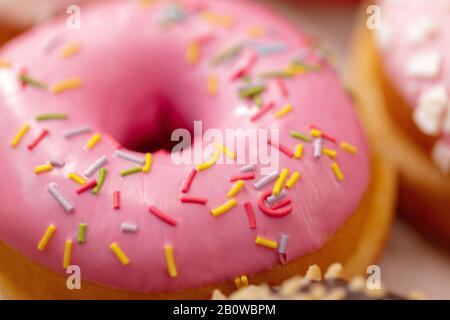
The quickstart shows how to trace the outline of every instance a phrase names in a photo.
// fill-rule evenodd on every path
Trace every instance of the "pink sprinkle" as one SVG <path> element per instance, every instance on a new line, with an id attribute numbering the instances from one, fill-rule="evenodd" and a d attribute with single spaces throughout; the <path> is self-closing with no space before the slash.
<path id="1" fill-rule="evenodd" d="M 88 182 L 77 189 L 74 191 L 78 194 L 84 193 L 85 192 L 96 187 L 97 183 L 96 179 L 93 179 L 89 181 Z"/>
<path id="2" fill-rule="evenodd" d="M 169 216 L 154 206 L 150 206 L 148 209 L 150 213 L 151 213 L 158 218 L 163 221 L 170 225 L 175 226 L 177 225 L 177 220 Z"/>
<path id="3" fill-rule="evenodd" d="M 182 185 L 181 191 L 183 192 L 181 193 L 186 193 L 188 192 L 195 177 L 197 173 L 197 170 L 194 168 L 190 170 Z"/>
<path id="4" fill-rule="evenodd" d="M 278 78 L 277 80 L 276 78 L 276 82 L 281 93 L 283 97 L 288 97 L 289 93 L 287 89 L 286 85 L 283 79 L 282 78 Z"/>
<path id="5" fill-rule="evenodd" d="M 181 196 L 180 199 L 182 203 L 192 203 L 206 205 L 206 203 L 209 201 L 205 198 L 194 197 L 182 196 Z"/>
<path id="6" fill-rule="evenodd" d="M 121 205 L 121 195 L 120 191 L 115 191 L 113 194 L 113 208 L 116 209 L 120 209 Z"/>
<path id="7" fill-rule="evenodd" d="M 230 182 L 235 182 L 239 180 L 251 180 L 255 178 L 255 173 L 252 172 L 252 173 L 243 174 L 235 176 L 230 178 Z"/>
<path id="8" fill-rule="evenodd" d="M 289 158 L 292 158 L 294 155 L 294 153 L 287 147 L 281 144 L 274 143 L 271 139 L 268 139 L 268 144 L 274 147 L 279 149 L 282 153 L 286 154 Z"/>
<path id="9" fill-rule="evenodd" d="M 34 149 L 40 142 L 43 139 L 49 134 L 49 131 L 47 129 L 43 129 L 38 136 L 27 145 L 27 147 L 30 151 Z"/>
<path id="10" fill-rule="evenodd" d="M 275 105 L 274 102 L 271 101 L 264 106 L 256 113 L 252 116 L 250 120 L 253 122 L 257 121 L 260 118 L 266 113 L 271 110 L 274 106 Z"/>
<path id="11" fill-rule="evenodd" d="M 271 208 L 272 210 L 276 210 L 286 206 L 290 204 L 291 204 L 291 199 L 289 198 L 287 198 L 277 203 L 273 206 Z"/>
<path id="12" fill-rule="evenodd" d="M 321 136 L 325 139 L 329 140 L 329 141 L 334 143 L 335 142 L 338 140 L 336 138 L 332 136 L 327 134 L 328 133 L 321 132 Z M 318 130 L 322 131 L 319 129 L 314 125 L 310 125 L 309 128 L 312 129 Z"/>
<path id="13" fill-rule="evenodd" d="M 113 148 L 113 149 L 117 150 L 122 149 L 122 145 L 109 134 L 107 133 L 103 133 L 103 136 Z"/>
<path id="14" fill-rule="evenodd" d="M 231 73 L 231 80 L 233 81 L 238 79 L 249 73 L 253 67 L 257 60 L 257 55 L 253 52 L 249 52 L 238 65 L 235 70 Z"/>
<path id="15" fill-rule="evenodd" d="M 244 207 L 246 211 L 248 218 L 249 224 L 251 229 L 255 229 L 256 227 L 256 220 L 253 208 L 251 203 L 250 202 L 246 202 L 245 204 L 244 202 Z"/>

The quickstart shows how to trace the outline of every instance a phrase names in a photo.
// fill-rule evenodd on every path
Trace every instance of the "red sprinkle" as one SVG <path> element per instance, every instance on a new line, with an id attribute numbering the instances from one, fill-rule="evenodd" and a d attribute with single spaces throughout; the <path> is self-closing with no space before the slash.
<path id="1" fill-rule="evenodd" d="M 182 203 L 192 203 L 206 205 L 208 201 L 206 198 L 195 197 L 181 196 L 180 199 Z"/>
<path id="2" fill-rule="evenodd" d="M 251 180 L 255 178 L 255 173 L 245 173 L 247 174 L 243 174 L 235 176 L 230 178 L 230 182 L 235 182 L 239 180 Z"/>
<path id="3" fill-rule="evenodd" d="M 274 143 L 269 137 L 268 142 L 268 144 L 274 147 L 279 149 L 282 153 L 286 154 L 289 158 L 292 158 L 294 155 L 293 151 L 292 151 L 287 147 L 279 143 Z"/>
<path id="4" fill-rule="evenodd" d="M 186 193 L 188 192 L 195 177 L 197 173 L 197 170 L 194 168 L 190 170 L 182 185 L 181 191 L 183 192 L 181 193 Z"/>
<path id="5" fill-rule="evenodd" d="M 120 209 L 121 205 L 121 195 L 120 191 L 114 191 L 113 194 L 113 208 L 116 209 Z"/>
<path id="6" fill-rule="evenodd" d="M 27 147 L 30 151 L 34 149 L 40 142 L 42 139 L 46 137 L 49 133 L 50 132 L 46 129 L 43 129 L 38 136 L 27 145 Z"/>
<path id="7" fill-rule="evenodd" d="M 235 71 L 232 72 L 231 76 L 231 80 L 233 81 L 238 79 L 250 72 L 257 60 L 257 56 L 255 53 L 251 52 L 244 63 L 238 67 Z"/>
<path id="8" fill-rule="evenodd" d="M 255 229 L 256 227 L 256 220 L 253 208 L 251 203 L 249 202 L 245 202 L 244 205 L 247 215 L 249 223 L 251 229 Z"/>
<path id="9" fill-rule="evenodd" d="M 323 132 L 314 125 L 310 125 L 309 128 L 311 129 L 320 130 L 321 132 L 321 136 L 325 139 L 329 140 L 329 141 L 334 143 L 335 142 L 338 140 L 334 137 Z"/>
<path id="10" fill-rule="evenodd" d="M 102 133 L 103 136 L 115 150 L 117 150 L 122 149 L 122 145 L 109 134 L 107 133 Z"/>
<path id="11" fill-rule="evenodd" d="M 288 91 L 284 80 L 280 78 L 279 78 L 275 80 L 281 93 L 283 97 L 288 97 L 289 93 Z"/>
<path id="12" fill-rule="evenodd" d="M 96 179 L 93 179 L 89 181 L 88 182 L 77 189 L 74 191 L 78 194 L 84 193 L 85 192 L 96 187 L 97 183 Z"/>
<path id="13" fill-rule="evenodd" d="M 290 204 L 291 204 L 291 200 L 290 198 L 286 198 L 282 200 L 277 203 L 271 207 L 272 210 L 276 210 L 286 206 Z"/>
<path id="14" fill-rule="evenodd" d="M 169 216 L 154 206 L 150 206 L 148 209 L 150 213 L 151 213 L 158 218 L 163 221 L 170 225 L 175 226 L 177 225 L 177 220 Z"/>
<path id="15" fill-rule="evenodd" d="M 267 215 L 274 218 L 277 218 L 285 216 L 291 213 L 293 209 L 291 208 L 293 207 L 289 206 L 285 208 L 276 209 L 268 208 L 265 203 L 265 199 L 271 195 L 273 191 L 267 191 L 262 193 L 259 199 L 258 204 L 259 207 L 262 212 Z"/>
<path id="16" fill-rule="evenodd" d="M 266 113 L 271 110 L 274 106 L 275 105 L 274 102 L 269 102 L 264 106 L 256 113 L 249 119 L 253 122 L 254 122 L 258 120 L 260 118 Z"/>

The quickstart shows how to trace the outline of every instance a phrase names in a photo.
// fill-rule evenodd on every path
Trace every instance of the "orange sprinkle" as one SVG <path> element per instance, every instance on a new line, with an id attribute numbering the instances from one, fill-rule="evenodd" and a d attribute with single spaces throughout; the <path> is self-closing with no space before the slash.
<path id="1" fill-rule="evenodd" d="M 232 27 L 234 23 L 234 19 L 232 17 L 225 15 L 218 14 L 210 11 L 207 11 L 202 14 L 202 18 L 208 23 L 214 26 L 225 27 L 223 28 L 228 28 Z"/>
<path id="2" fill-rule="evenodd" d="M 5 69 L 11 68 L 12 66 L 12 65 L 11 61 L 4 59 L 0 59 L 0 69 L 4 68 Z"/>
<path id="3" fill-rule="evenodd" d="M 82 81 L 80 78 L 76 77 L 74 78 L 70 78 L 59 82 L 51 86 L 51 92 L 55 94 L 61 93 L 69 90 L 78 88 L 82 86 Z"/>
<path id="4" fill-rule="evenodd" d="M 216 74 L 210 74 L 208 77 L 208 86 L 207 84 L 208 93 L 209 95 L 214 96 L 217 94 L 218 88 L 218 82 L 219 82 L 218 78 Z"/>
<path id="5" fill-rule="evenodd" d="M 67 58 L 72 56 L 79 52 L 81 48 L 81 46 L 79 43 L 73 42 L 74 43 L 70 43 L 63 48 L 62 49 L 60 53 L 61 58 Z"/>
<path id="6" fill-rule="evenodd" d="M 198 62 L 200 58 L 201 52 L 201 47 L 199 42 L 197 41 L 191 41 L 188 45 L 186 53 L 186 58 L 187 62 L 191 65 L 196 65 Z"/>

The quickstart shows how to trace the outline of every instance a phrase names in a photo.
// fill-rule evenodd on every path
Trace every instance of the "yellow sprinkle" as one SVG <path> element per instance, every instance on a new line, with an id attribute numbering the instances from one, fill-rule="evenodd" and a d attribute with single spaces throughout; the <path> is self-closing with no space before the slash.
<path id="1" fill-rule="evenodd" d="M 242 287 L 248 287 L 249 284 L 247 276 L 243 275 L 240 277 L 238 277 L 234 279 L 234 282 L 237 289 L 240 289 Z"/>
<path id="2" fill-rule="evenodd" d="M 299 172 L 294 172 L 285 184 L 286 188 L 291 189 L 297 182 L 300 178 L 301 176 Z"/>
<path id="3" fill-rule="evenodd" d="M 331 168 L 335 175 L 337 180 L 340 181 L 344 180 L 344 176 L 338 164 L 336 163 L 332 163 L 331 166 Z"/>
<path id="4" fill-rule="evenodd" d="M 346 142 L 341 142 L 341 144 L 340 145 L 342 149 L 350 153 L 355 154 L 358 152 L 358 149 L 354 146 Z"/>
<path id="5" fill-rule="evenodd" d="M 216 74 L 212 74 L 208 76 L 208 87 L 207 85 L 208 93 L 209 95 L 214 96 L 217 94 L 218 88 L 218 78 Z"/>
<path id="6" fill-rule="evenodd" d="M 279 177 L 274 185 L 272 192 L 272 194 L 276 196 L 279 195 L 287 177 L 289 174 L 289 170 L 286 168 L 284 168 L 281 172 Z"/>
<path id="7" fill-rule="evenodd" d="M 77 174 L 73 172 L 72 172 L 68 174 L 68 178 L 77 183 L 81 185 L 82 185 L 86 184 L 86 180 Z"/>
<path id="8" fill-rule="evenodd" d="M 241 283 L 243 287 L 247 287 L 249 284 L 248 279 L 246 275 L 242 275 L 244 276 L 241 276 L 240 281 L 241 279 Z"/>
<path id="9" fill-rule="evenodd" d="M 110 246 L 110 248 L 115 254 L 120 261 L 124 266 L 128 265 L 130 262 L 129 258 L 126 255 L 122 250 L 117 243 L 113 242 Z"/>
<path id="10" fill-rule="evenodd" d="M 95 133 L 97 134 L 92 135 L 90 139 L 88 141 L 86 145 L 87 150 L 88 149 L 92 149 L 101 139 L 101 135 L 99 133 Z"/>
<path id="11" fill-rule="evenodd" d="M 141 5 L 144 7 L 149 7 L 155 4 L 156 2 L 156 0 L 140 0 Z"/>
<path id="12" fill-rule="evenodd" d="M 294 76 L 299 75 L 305 73 L 306 69 L 302 66 L 296 65 L 295 64 L 288 66 L 284 71 L 284 73 L 288 76 Z"/>
<path id="13" fill-rule="evenodd" d="M 63 261 L 63 265 L 64 269 L 67 269 L 70 265 L 71 259 L 72 243 L 72 239 L 71 241 L 70 239 L 66 241 L 65 246 L 64 256 Z"/>
<path id="14" fill-rule="evenodd" d="M 4 59 L 0 59 L 0 69 L 5 68 L 5 69 L 13 67 L 12 66 L 12 65 L 11 61 Z"/>
<path id="15" fill-rule="evenodd" d="M 303 144 L 297 144 L 295 149 L 294 156 L 297 159 L 301 159 L 303 154 L 304 146 Z"/>
<path id="16" fill-rule="evenodd" d="M 61 58 L 66 58 L 70 57 L 75 54 L 79 52 L 81 48 L 81 45 L 78 43 L 74 42 L 67 45 L 61 50 L 60 54 Z"/>
<path id="17" fill-rule="evenodd" d="M 235 199 L 231 199 L 222 205 L 216 208 L 211 210 L 211 214 L 215 217 L 219 216 L 233 208 L 235 205 L 236 207 L 237 202 Z"/>
<path id="18" fill-rule="evenodd" d="M 233 198 L 242 188 L 245 185 L 245 181 L 241 180 L 238 180 L 227 194 L 228 199 L 229 198 Z"/>
<path id="19" fill-rule="evenodd" d="M 199 42 L 197 41 L 191 41 L 188 45 L 186 52 L 186 59 L 189 64 L 193 65 L 197 64 L 200 58 L 201 52 L 201 47 Z"/>
<path id="20" fill-rule="evenodd" d="M 44 235 L 37 246 L 38 250 L 42 251 L 45 250 L 46 247 L 48 243 L 56 229 L 57 228 L 53 225 L 50 225 L 47 229 Z"/>
<path id="21" fill-rule="evenodd" d="M 198 171 L 203 171 L 208 169 L 212 167 L 217 161 L 220 155 L 220 153 L 217 149 L 214 153 L 214 154 L 211 159 L 205 162 L 198 165 L 197 168 Z"/>
<path id="22" fill-rule="evenodd" d="M 168 273 L 171 278 L 176 278 L 178 274 L 176 265 L 173 253 L 173 247 L 170 245 L 165 245 L 164 248 L 166 261 Z"/>
<path id="23" fill-rule="evenodd" d="M 282 108 L 275 113 L 275 117 L 278 118 L 278 119 L 283 117 L 289 113 L 293 110 L 293 106 L 290 104 L 288 104 Z"/>
<path id="24" fill-rule="evenodd" d="M 146 153 L 145 156 L 145 163 L 142 169 L 142 172 L 146 173 L 150 172 L 151 167 L 152 163 L 152 154 L 150 153 Z"/>
<path id="25" fill-rule="evenodd" d="M 221 144 L 216 143 L 215 146 L 215 148 L 221 151 L 227 156 L 231 159 L 236 159 L 236 153 L 232 151 L 223 145 Z"/>
<path id="26" fill-rule="evenodd" d="M 264 238 L 260 236 L 257 236 L 255 242 L 256 244 L 272 249 L 276 249 L 278 245 L 279 244 L 275 241 Z"/>
<path id="27" fill-rule="evenodd" d="M 12 140 L 10 144 L 13 148 L 17 146 L 25 134 L 29 131 L 30 127 L 28 124 L 25 124 L 20 130 L 17 134 Z"/>
<path id="28" fill-rule="evenodd" d="M 52 171 L 53 167 L 51 163 L 46 163 L 46 164 L 38 166 L 34 168 L 34 173 L 36 174 L 40 174 L 45 172 L 49 172 Z"/>
<path id="29" fill-rule="evenodd" d="M 65 91 L 78 88 L 82 86 L 82 80 L 79 78 L 71 78 L 62 81 L 55 84 L 51 86 L 51 92 L 55 94 L 61 93 Z"/>
<path id="30" fill-rule="evenodd" d="M 322 153 L 326 155 L 332 159 L 335 159 L 337 155 L 337 151 L 333 150 L 334 149 L 322 148 Z"/>
<path id="31" fill-rule="evenodd" d="M 202 18 L 208 23 L 212 25 L 227 28 L 231 27 L 234 23 L 234 19 L 232 17 L 224 15 L 222 15 L 209 11 L 207 11 L 202 14 Z"/>
<path id="32" fill-rule="evenodd" d="M 242 286 L 241 280 L 240 277 L 238 277 L 234 279 L 234 282 L 236 289 L 240 289 Z"/>
<path id="33" fill-rule="evenodd" d="M 252 27 L 247 30 L 247 34 L 249 37 L 256 38 L 261 38 L 265 36 L 265 30 L 263 27 L 255 26 L 257 27 Z"/>
<path id="34" fill-rule="evenodd" d="M 311 129 L 310 131 L 310 135 L 315 138 L 320 138 L 322 136 L 322 132 L 319 130 L 315 129 Z"/>

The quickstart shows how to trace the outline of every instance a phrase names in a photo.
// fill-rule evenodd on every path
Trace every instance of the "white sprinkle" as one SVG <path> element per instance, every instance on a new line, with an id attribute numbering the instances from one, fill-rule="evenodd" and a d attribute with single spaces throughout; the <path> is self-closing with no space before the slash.
<path id="1" fill-rule="evenodd" d="M 420 52 L 412 56 L 408 61 L 406 65 L 405 72 L 407 76 L 411 77 L 424 79 L 428 79 L 436 77 L 439 73 L 441 69 L 442 61 L 442 57 L 441 53 L 437 50 L 430 50 L 428 51 Z"/>
<path id="2" fill-rule="evenodd" d="M 50 164 L 52 164 L 52 166 L 60 168 L 64 167 L 65 163 L 65 161 L 64 160 L 52 158 L 52 159 L 49 160 Z"/>
<path id="3" fill-rule="evenodd" d="M 88 167 L 84 173 L 84 174 L 86 177 L 90 177 L 98 170 L 108 163 L 108 160 L 106 156 L 102 156 L 92 164 L 92 165 Z"/>
<path id="4" fill-rule="evenodd" d="M 240 171 L 244 173 L 249 172 L 255 171 L 256 170 L 256 166 L 254 164 L 251 164 L 244 166 L 240 168 Z"/>
<path id="5" fill-rule="evenodd" d="M 135 156 L 129 153 L 124 152 L 119 150 L 118 150 L 113 154 L 117 157 L 131 162 L 133 162 L 140 165 L 144 165 L 145 163 L 145 159 Z"/>
<path id="6" fill-rule="evenodd" d="M 279 175 L 279 171 L 276 171 L 262 178 L 254 184 L 255 189 L 259 190 L 265 186 L 269 184 L 273 181 L 277 179 Z"/>
<path id="7" fill-rule="evenodd" d="M 280 254 L 286 254 L 287 252 L 287 246 L 289 238 L 289 235 L 285 234 L 281 234 L 281 238 L 279 243 L 278 252 Z"/>
<path id="8" fill-rule="evenodd" d="M 272 195 L 267 198 L 266 200 L 268 204 L 272 204 L 278 201 L 283 199 L 286 195 L 286 192 L 284 190 L 280 190 L 282 191 L 276 196 Z"/>
<path id="9" fill-rule="evenodd" d="M 83 126 L 82 126 L 70 129 L 62 133 L 63 137 L 67 139 L 69 139 L 75 136 L 89 132 L 90 132 L 91 128 L 89 127 L 91 126 L 85 125 Z"/>
<path id="10" fill-rule="evenodd" d="M 65 211 L 69 213 L 73 211 L 74 207 L 73 206 L 60 192 L 57 187 L 56 183 L 51 183 L 48 188 L 48 191 L 53 197 L 65 210 Z"/>
<path id="11" fill-rule="evenodd" d="M 134 224 L 124 222 L 124 223 L 121 224 L 121 231 L 124 232 L 131 233 L 135 233 L 137 230 L 138 229 L 136 225 Z"/>
<path id="12" fill-rule="evenodd" d="M 313 144 L 314 148 L 314 158 L 318 159 L 319 158 L 322 156 L 322 139 L 320 138 L 316 138 L 318 139 L 315 139 Z"/>
<path id="13" fill-rule="evenodd" d="M 443 141 L 439 140 L 434 146 L 432 152 L 432 158 L 435 163 L 441 171 L 445 174 L 449 174 L 450 172 L 450 146 Z"/>
<path id="14" fill-rule="evenodd" d="M 414 110 L 413 117 L 415 123 L 423 132 L 429 135 L 437 135 L 440 131 L 443 124 L 443 120 L 444 114 L 449 105 L 449 99 L 444 85 L 437 85 L 424 92 L 419 99 L 419 103 Z"/>

